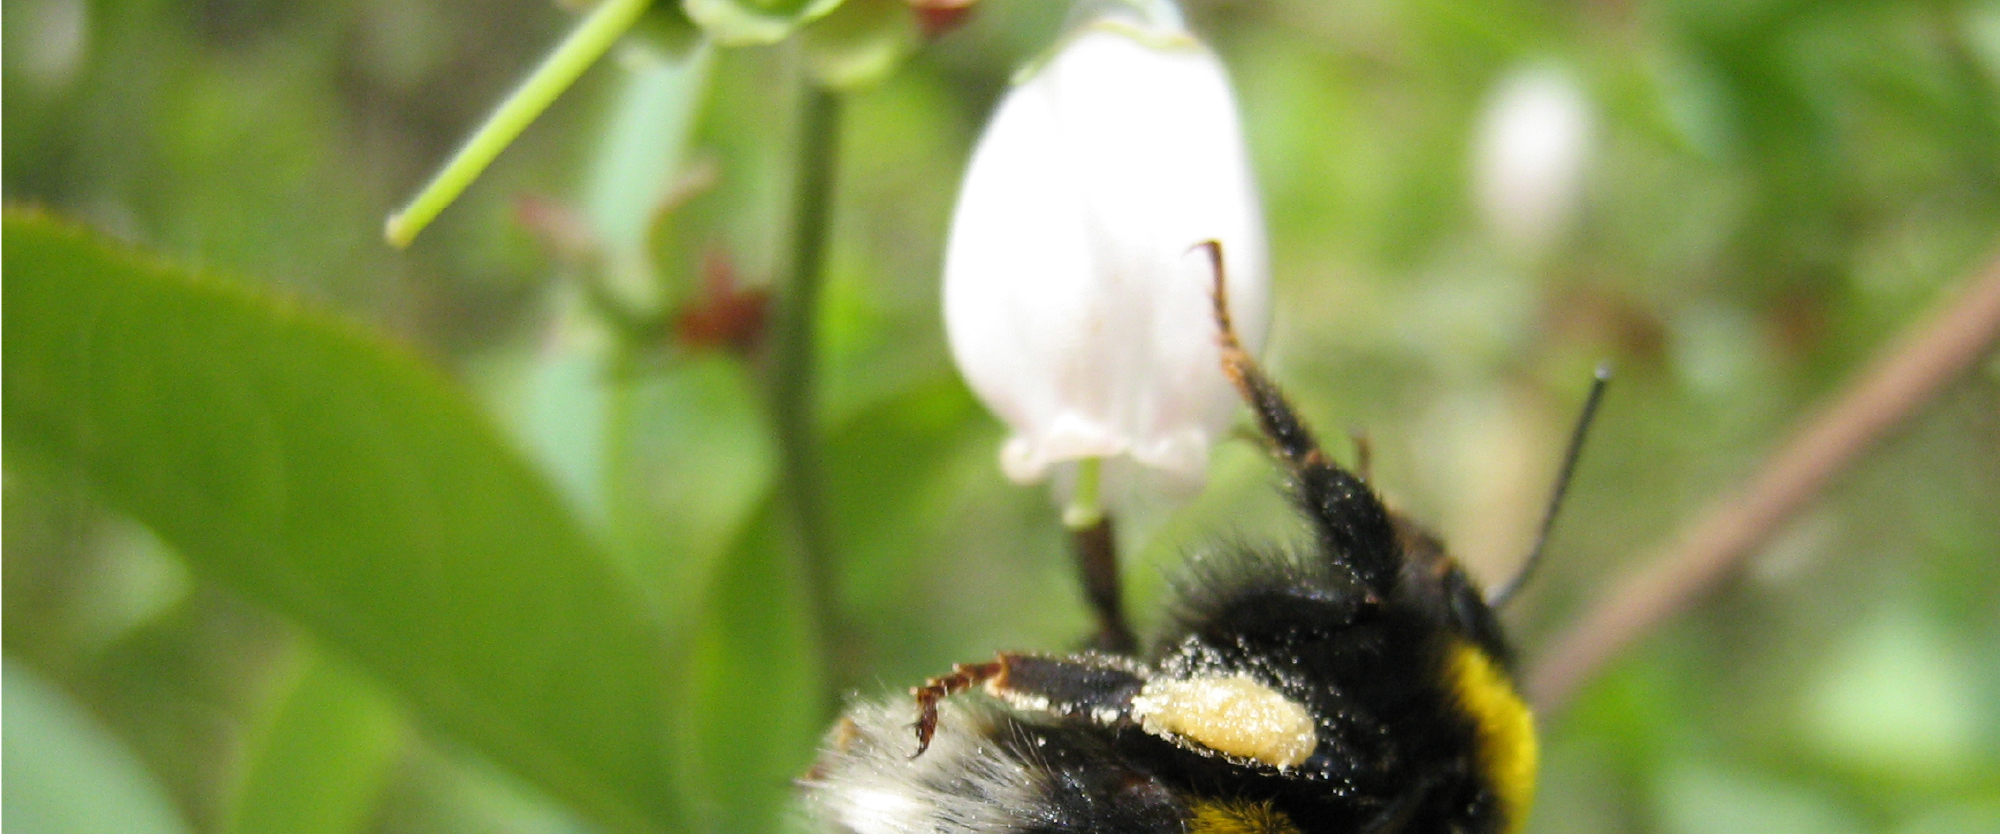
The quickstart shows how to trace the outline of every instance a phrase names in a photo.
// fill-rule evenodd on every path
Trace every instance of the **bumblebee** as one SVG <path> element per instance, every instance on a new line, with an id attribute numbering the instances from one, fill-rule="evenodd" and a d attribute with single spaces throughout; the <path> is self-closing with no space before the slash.
<path id="1" fill-rule="evenodd" d="M 1359 475 L 1333 462 L 1234 334 L 1223 286 L 1220 247 L 1209 244 L 1215 275 L 1213 303 L 1225 373 L 1248 403 L 1313 534 L 1309 548 L 1237 550 L 1193 561 L 1179 580 L 1169 625 L 1147 653 L 1001 654 L 989 662 L 965 664 L 912 690 L 913 699 L 865 704 L 851 710 L 828 734 L 820 760 L 802 781 L 809 810 L 826 829 L 854 834 L 1120 832 L 1175 834 L 1493 834 L 1518 830 L 1529 812 L 1537 766 L 1534 720 L 1514 686 L 1511 654 L 1491 605 L 1435 538 L 1388 508 Z M 955 697 L 977 689 L 987 697 Z"/>

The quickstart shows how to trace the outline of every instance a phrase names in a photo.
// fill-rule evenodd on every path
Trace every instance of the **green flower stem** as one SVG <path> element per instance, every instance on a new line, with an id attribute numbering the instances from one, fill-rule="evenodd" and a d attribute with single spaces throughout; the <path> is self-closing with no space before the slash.
<path id="1" fill-rule="evenodd" d="M 793 211 L 795 216 L 789 274 L 782 277 L 772 348 L 772 411 L 779 448 L 781 493 L 794 529 L 810 593 L 813 619 L 824 649 L 820 654 L 828 665 L 820 679 L 824 682 L 823 707 L 829 720 L 837 711 L 840 680 L 835 654 L 841 643 L 837 611 L 835 567 L 823 511 L 813 375 L 817 358 L 817 312 L 838 147 L 839 103 L 834 95 L 809 83 L 804 84 Z"/>
<path id="2" fill-rule="evenodd" d="M 1078 461 L 1072 498 L 1063 511 L 1063 522 L 1069 533 L 1079 577 L 1086 599 L 1098 621 L 1098 630 L 1090 644 L 1091 648 L 1117 653 L 1130 653 L 1136 649 L 1136 640 L 1123 611 L 1116 538 L 1111 517 L 1104 510 L 1101 494 L 1102 458 L 1088 457 Z"/>
<path id="3" fill-rule="evenodd" d="M 1098 524 L 1104 517 L 1100 493 L 1102 463 L 1100 458 L 1090 457 L 1078 461 L 1075 488 L 1071 499 L 1063 514 L 1063 523 L 1072 531 L 1086 530 Z"/>
<path id="4" fill-rule="evenodd" d="M 474 133 L 465 144 L 404 209 L 388 217 L 384 232 L 388 242 L 398 248 L 407 247 L 421 230 L 460 195 L 489 163 L 634 24 L 653 0 L 602 0 L 521 85 L 514 90 Z"/>

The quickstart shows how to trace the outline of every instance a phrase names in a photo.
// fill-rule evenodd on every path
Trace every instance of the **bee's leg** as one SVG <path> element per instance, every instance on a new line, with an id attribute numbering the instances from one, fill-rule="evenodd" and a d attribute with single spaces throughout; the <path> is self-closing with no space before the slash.
<path id="1" fill-rule="evenodd" d="M 1130 660 L 1116 656 L 1088 653 L 1067 658 L 1003 652 L 993 662 L 955 665 L 951 673 L 928 680 L 924 686 L 911 689 L 919 707 L 919 717 L 914 727 L 920 745 L 912 759 L 926 751 L 936 731 L 941 700 L 980 685 L 989 694 L 1018 709 L 1065 717 L 1086 717 L 1108 724 L 1129 720 L 1131 700 L 1145 684 L 1145 668 Z"/>
<path id="2" fill-rule="evenodd" d="M 1131 699 L 1144 687 L 1148 674 L 1142 666 L 1126 658 L 1096 653 L 1085 653 L 1068 657 L 1025 655 L 1002 656 L 1007 665 L 1003 673 L 988 680 L 984 686 L 989 693 L 1019 709 L 1043 712 L 1062 717 L 1087 717 L 1101 724 L 1116 724 L 1129 719 Z"/>
<path id="3" fill-rule="evenodd" d="M 919 716 L 914 728 L 918 741 L 917 749 L 910 758 L 921 756 L 928 748 L 935 733 L 939 718 L 938 704 L 942 699 L 967 690 L 990 679 L 1004 674 L 1010 655 L 1002 654 L 993 662 L 973 664 L 955 664 L 951 673 L 928 679 L 923 686 L 911 688 L 910 693 L 917 701 Z"/>
<path id="4" fill-rule="evenodd" d="M 1359 478 L 1365 482 L 1372 480 L 1372 442 L 1365 430 L 1358 428 L 1351 428 L 1348 433 L 1350 442 L 1353 447 L 1355 456 L 1354 471 Z"/>
<path id="5" fill-rule="evenodd" d="M 1199 245 L 1209 253 L 1214 269 L 1212 297 L 1224 372 L 1250 405 L 1262 431 L 1296 480 L 1299 497 L 1334 558 L 1350 569 L 1364 588 L 1381 597 L 1395 584 L 1400 564 L 1395 535 L 1388 511 L 1360 477 L 1332 462 L 1321 449 L 1313 435 L 1276 386 L 1242 346 L 1231 320 L 1220 242 L 1211 240 Z"/>

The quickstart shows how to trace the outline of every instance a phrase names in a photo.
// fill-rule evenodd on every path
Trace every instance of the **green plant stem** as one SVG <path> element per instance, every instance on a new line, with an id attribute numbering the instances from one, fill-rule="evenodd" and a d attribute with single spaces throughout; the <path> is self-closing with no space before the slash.
<path id="1" fill-rule="evenodd" d="M 1130 653 L 1136 649 L 1136 641 L 1123 612 L 1116 541 L 1112 520 L 1103 507 L 1101 492 L 1103 460 L 1095 456 L 1078 460 L 1072 497 L 1063 511 L 1062 521 L 1069 532 L 1081 587 L 1098 623 L 1098 630 L 1090 644 L 1093 649 L 1118 653 Z"/>
<path id="2" fill-rule="evenodd" d="M 1100 494 L 1101 473 L 1102 463 L 1100 458 L 1091 457 L 1078 460 L 1075 485 L 1072 497 L 1063 513 L 1063 521 L 1066 527 L 1074 532 L 1088 529 L 1097 525 L 1104 517 Z"/>
<path id="3" fill-rule="evenodd" d="M 419 232 L 460 195 L 494 159 L 508 145 L 591 65 L 599 59 L 636 21 L 653 0 L 602 0 L 503 102 L 408 205 L 388 218 L 385 228 L 386 241 L 398 248 L 407 247 Z"/>
<path id="4" fill-rule="evenodd" d="M 782 279 L 772 347 L 772 408 L 779 449 L 781 490 L 809 587 L 811 612 L 826 658 L 823 705 L 829 719 L 837 709 L 840 683 L 833 651 L 839 644 L 835 570 L 823 510 L 813 377 L 817 356 L 817 312 L 838 147 L 839 103 L 834 95 L 809 83 L 804 88 L 799 133 L 799 153 L 794 192 L 794 224 L 789 272 Z"/>

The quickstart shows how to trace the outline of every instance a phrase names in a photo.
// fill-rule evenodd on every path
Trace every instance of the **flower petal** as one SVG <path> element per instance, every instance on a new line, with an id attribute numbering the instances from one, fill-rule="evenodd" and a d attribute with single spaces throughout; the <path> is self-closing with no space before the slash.
<path id="1" fill-rule="evenodd" d="M 1198 480 L 1206 466 L 1208 443 L 1224 431 L 1237 400 L 1221 369 L 1210 306 L 1211 268 L 1198 244 L 1219 239 L 1229 260 L 1229 289 L 1244 340 L 1254 349 L 1264 336 L 1268 297 L 1262 222 L 1229 83 L 1216 56 L 1182 32 L 1135 32 L 1133 23 L 1100 21 L 1076 32 L 1056 55 L 1003 100 L 972 158 L 958 203 L 945 263 L 945 317 L 954 357 L 973 389 L 1014 431 L 1002 455 L 1006 473 L 1018 480 L 1038 479 L 1060 461 L 1121 455 Z"/>

